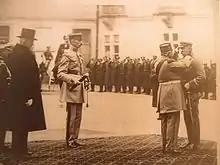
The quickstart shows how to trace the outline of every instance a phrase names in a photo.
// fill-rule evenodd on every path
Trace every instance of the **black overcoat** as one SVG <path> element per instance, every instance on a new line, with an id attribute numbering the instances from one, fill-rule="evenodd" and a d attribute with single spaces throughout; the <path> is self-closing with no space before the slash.
<path id="1" fill-rule="evenodd" d="M 12 52 L 7 61 L 7 64 L 12 76 L 11 85 L 11 95 L 12 103 L 10 107 L 10 114 L 11 118 L 10 123 L 11 129 L 16 130 L 25 130 L 29 132 L 33 131 L 44 130 L 46 129 L 45 117 L 44 112 L 41 93 L 41 87 L 39 77 L 39 72 L 37 63 L 33 52 L 23 45 L 17 44 L 14 48 Z M 28 99 L 33 99 L 33 104 L 29 107 L 25 104 Z"/>

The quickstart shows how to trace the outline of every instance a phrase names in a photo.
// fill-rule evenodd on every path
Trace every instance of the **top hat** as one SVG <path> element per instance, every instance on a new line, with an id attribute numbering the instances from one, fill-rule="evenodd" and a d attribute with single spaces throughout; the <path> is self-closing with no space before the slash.
<path id="1" fill-rule="evenodd" d="M 30 29 L 22 28 L 21 35 L 16 37 L 22 38 L 34 40 L 38 40 L 35 38 L 35 35 L 36 31 L 32 29 Z"/>
<path id="2" fill-rule="evenodd" d="M 68 35 L 69 39 L 69 40 L 74 39 L 80 41 L 82 41 L 82 33 L 71 33 Z"/>
<path id="3" fill-rule="evenodd" d="M 192 46 L 192 43 L 190 42 L 180 42 L 180 47 L 183 48 L 189 46 L 193 47 Z"/>
<path id="4" fill-rule="evenodd" d="M 161 44 L 160 45 L 160 49 L 161 53 L 166 53 L 170 51 L 172 51 L 172 47 L 170 43 L 163 43 Z"/>

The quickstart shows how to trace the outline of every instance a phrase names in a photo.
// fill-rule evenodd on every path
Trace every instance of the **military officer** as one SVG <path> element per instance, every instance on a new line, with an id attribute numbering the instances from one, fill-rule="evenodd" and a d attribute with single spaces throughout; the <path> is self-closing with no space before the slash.
<path id="1" fill-rule="evenodd" d="M 180 152 L 177 149 L 177 144 L 179 127 L 180 119 L 180 111 L 186 110 L 186 105 L 185 101 L 184 92 L 181 81 L 182 77 L 184 71 L 187 66 L 185 63 L 177 61 L 171 45 L 170 43 L 165 43 L 160 45 L 161 52 L 165 59 L 161 66 L 158 65 L 159 69 L 155 68 L 159 70 L 158 79 L 159 83 L 158 96 L 158 110 L 160 114 L 161 120 L 162 147 L 162 151 L 166 152 L 175 153 L 175 154 Z"/>
<path id="2" fill-rule="evenodd" d="M 189 69 L 185 72 L 185 76 L 184 79 L 186 82 L 184 86 L 186 90 L 190 93 L 190 102 L 187 102 L 187 106 L 188 110 L 184 112 L 184 119 L 187 131 L 188 139 L 188 143 L 183 145 L 182 148 L 187 148 L 196 149 L 199 147 L 200 141 L 200 131 L 199 110 L 199 99 L 201 98 L 202 94 L 201 95 L 203 82 L 205 81 L 205 74 L 203 66 L 193 55 L 192 52 L 192 43 L 188 42 L 182 42 L 181 41 L 180 46 L 182 50 L 181 52 L 182 54 L 184 59 L 186 58 L 190 58 L 191 60 L 191 64 L 190 62 Z"/>
<path id="3" fill-rule="evenodd" d="M 77 139 L 78 139 L 82 116 L 82 110 L 85 96 L 84 95 L 85 91 L 83 90 L 85 89 L 83 83 L 79 81 L 83 74 L 83 61 L 82 57 L 79 53 L 78 50 L 82 44 L 81 42 L 82 34 L 80 33 L 73 33 L 69 34 L 69 39 L 70 45 L 69 49 L 65 51 L 62 57 L 60 64 L 58 68 L 58 79 L 62 81 L 63 83 L 61 89 L 60 101 L 62 102 L 66 102 L 67 103 L 66 108 L 67 113 L 66 134 L 66 143 L 68 148 L 71 148 L 79 146 L 84 144 L 79 143 Z M 71 87 L 76 86 L 75 89 Z"/>

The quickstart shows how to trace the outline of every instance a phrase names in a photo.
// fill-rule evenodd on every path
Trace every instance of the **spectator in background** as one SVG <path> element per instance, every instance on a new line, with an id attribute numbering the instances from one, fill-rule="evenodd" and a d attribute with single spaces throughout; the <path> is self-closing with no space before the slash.
<path id="1" fill-rule="evenodd" d="M 202 98 L 207 99 L 208 99 L 208 95 L 210 90 L 210 75 L 211 77 L 210 73 L 210 69 L 207 64 L 204 64 L 204 68 L 206 77 L 204 82 L 203 87 L 204 97 Z"/>
<path id="2" fill-rule="evenodd" d="M 68 36 L 64 35 L 66 36 L 63 36 L 64 43 L 60 45 L 58 50 L 57 55 L 55 59 L 55 65 L 53 69 L 52 68 L 54 79 L 55 77 L 55 83 L 56 81 L 59 85 L 61 89 L 62 83 L 62 81 L 57 79 L 58 67 L 60 63 L 60 62 L 65 50 L 68 50 L 70 45 L 69 46 L 69 41 Z"/>

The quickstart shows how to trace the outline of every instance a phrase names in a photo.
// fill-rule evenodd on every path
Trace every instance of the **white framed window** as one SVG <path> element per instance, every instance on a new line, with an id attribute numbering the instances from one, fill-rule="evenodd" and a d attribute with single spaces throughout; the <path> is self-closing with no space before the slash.
<path id="1" fill-rule="evenodd" d="M 173 38 L 173 41 L 178 41 L 178 33 L 174 33 L 172 34 Z"/>
<path id="2" fill-rule="evenodd" d="M 114 43 L 119 43 L 119 36 L 120 35 L 116 34 L 114 36 Z"/>
<path id="3" fill-rule="evenodd" d="M 165 33 L 163 34 L 164 40 L 165 41 L 169 41 L 169 33 Z"/>
<path id="4" fill-rule="evenodd" d="M 106 43 L 110 43 L 110 35 L 104 35 L 105 44 Z"/>
<path id="5" fill-rule="evenodd" d="M 114 45 L 114 55 L 119 55 L 119 45 Z"/>

